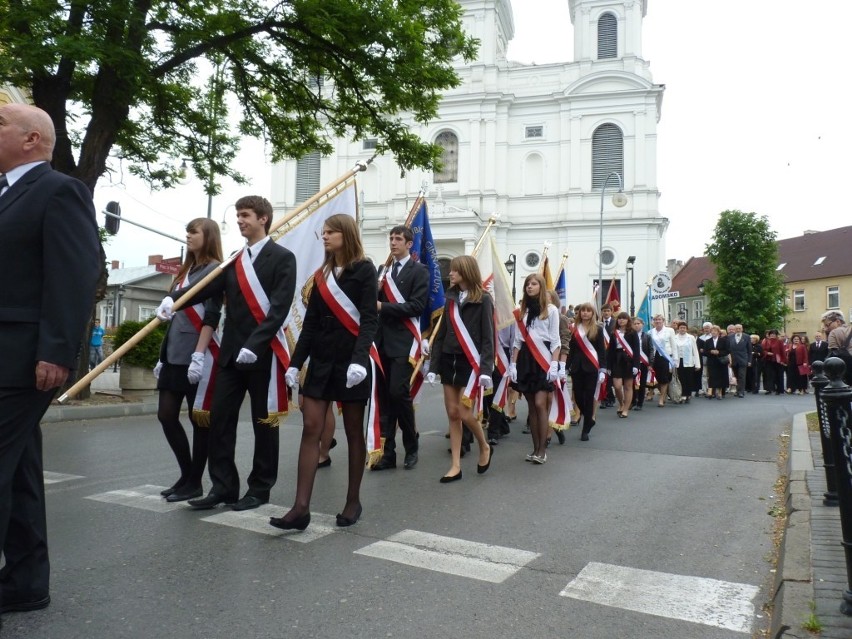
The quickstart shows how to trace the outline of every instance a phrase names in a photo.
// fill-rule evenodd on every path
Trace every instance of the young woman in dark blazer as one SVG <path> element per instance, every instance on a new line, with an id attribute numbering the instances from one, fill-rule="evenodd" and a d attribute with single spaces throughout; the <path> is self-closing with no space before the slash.
<path id="1" fill-rule="evenodd" d="M 606 352 L 602 326 L 598 326 L 596 311 L 590 303 L 584 303 L 575 307 L 575 329 L 570 342 L 568 361 L 566 365 L 571 377 L 575 400 L 583 417 L 581 441 L 588 441 L 590 431 L 595 424 L 596 392 L 598 384 L 605 382 Z"/>
<path id="2" fill-rule="evenodd" d="M 612 376 L 614 392 L 619 405 L 618 417 L 627 419 L 633 397 L 633 379 L 639 373 L 641 341 L 632 324 L 629 314 L 621 311 L 617 316 L 615 322 L 615 329 L 610 340 L 607 356 L 607 368 Z"/>
<path id="3" fill-rule="evenodd" d="M 351 216 L 339 214 L 329 217 L 324 224 L 322 234 L 326 257 L 322 267 L 315 274 L 301 333 L 285 377 L 291 388 L 297 384 L 299 370 L 310 356 L 303 388 L 303 429 L 299 453 L 296 495 L 293 506 L 284 516 L 271 518 L 270 524 L 278 528 L 303 530 L 310 524 L 310 502 L 319 456 L 319 443 L 330 404 L 336 401 L 341 403 L 343 423 L 348 445 L 348 489 L 344 509 L 337 516 L 337 526 L 349 526 L 357 522 L 361 514 L 360 487 L 366 460 L 366 445 L 363 431 L 365 407 L 371 395 L 370 352 L 377 329 L 377 271 L 365 257 L 355 220 Z M 357 317 L 355 334 L 341 320 L 347 306 Z"/>
<path id="4" fill-rule="evenodd" d="M 479 394 L 493 387 L 492 374 L 495 354 L 492 298 L 483 288 L 478 264 L 473 257 L 465 255 L 452 258 L 449 273 L 450 287 L 447 292 L 443 320 L 431 349 L 430 370 L 426 380 L 433 384 L 440 374 L 449 424 L 452 459 L 450 470 L 440 479 L 442 484 L 462 479 L 460 463 L 462 440 L 462 422 L 471 431 L 479 445 L 478 473 L 482 474 L 489 469 L 493 449 L 489 446 L 479 420 L 474 416 L 474 406 Z M 478 375 L 475 379 L 474 370 L 464 348 L 465 335 L 459 335 L 453 317 L 457 313 L 478 356 Z"/>
<path id="5" fill-rule="evenodd" d="M 202 496 L 202 479 L 208 456 L 209 425 L 199 425 L 193 414 L 193 408 L 204 365 L 205 353 L 220 319 L 222 296 L 210 297 L 205 303 L 200 330 L 190 318 L 191 309 L 183 308 L 173 316 L 161 347 L 160 360 L 154 370 L 159 394 L 158 415 L 165 437 L 177 460 L 180 470 L 180 476 L 176 483 L 160 493 L 170 502 L 184 501 Z M 204 277 L 222 261 L 222 252 L 220 232 L 217 223 L 207 218 L 196 218 L 188 223 L 186 229 L 187 254 L 183 264 L 175 278 L 172 289 L 188 288 Z M 193 434 L 191 447 L 180 418 L 180 408 L 185 400 Z"/>

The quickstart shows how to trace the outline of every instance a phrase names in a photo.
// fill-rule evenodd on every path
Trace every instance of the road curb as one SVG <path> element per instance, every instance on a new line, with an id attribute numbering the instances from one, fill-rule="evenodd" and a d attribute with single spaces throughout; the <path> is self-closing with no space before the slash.
<path id="1" fill-rule="evenodd" d="M 158 406 L 156 396 L 152 399 L 140 402 L 83 406 L 73 406 L 51 405 L 40 422 L 48 423 L 134 416 L 153 414 L 157 412 Z"/>
<path id="2" fill-rule="evenodd" d="M 769 635 L 774 639 L 798 639 L 813 636 L 801 627 L 811 612 L 811 604 L 814 600 L 811 548 L 811 508 L 806 475 L 814 469 L 810 439 L 807 428 L 806 413 L 794 414 L 787 467 L 788 480 L 785 497 L 787 517 L 772 593 L 772 621 Z"/>

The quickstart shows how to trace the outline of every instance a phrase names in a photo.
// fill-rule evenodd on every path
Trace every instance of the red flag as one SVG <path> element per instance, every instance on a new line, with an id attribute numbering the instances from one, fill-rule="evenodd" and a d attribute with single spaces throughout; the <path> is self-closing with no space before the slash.
<path id="1" fill-rule="evenodd" d="M 605 301 L 606 304 L 610 304 L 613 308 L 620 307 L 620 302 L 619 298 L 618 291 L 615 285 L 615 279 L 611 280 L 607 295 Z"/>

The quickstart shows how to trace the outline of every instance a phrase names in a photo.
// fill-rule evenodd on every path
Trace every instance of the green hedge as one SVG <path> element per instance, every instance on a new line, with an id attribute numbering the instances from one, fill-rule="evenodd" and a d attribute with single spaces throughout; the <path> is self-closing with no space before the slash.
<path id="1" fill-rule="evenodd" d="M 162 323 L 150 333 L 143 338 L 138 344 L 122 357 L 122 362 L 132 366 L 137 366 L 154 369 L 159 359 L 160 347 L 166 333 L 167 327 L 166 323 Z M 125 321 L 117 327 L 113 340 L 113 350 L 117 349 L 142 329 L 149 322 Z"/>

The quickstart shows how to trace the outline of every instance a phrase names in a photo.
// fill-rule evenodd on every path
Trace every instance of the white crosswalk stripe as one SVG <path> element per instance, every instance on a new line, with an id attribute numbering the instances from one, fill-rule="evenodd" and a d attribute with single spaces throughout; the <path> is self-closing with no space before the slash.
<path id="1" fill-rule="evenodd" d="M 383 559 L 416 567 L 494 583 L 501 583 L 513 575 L 540 555 L 538 553 L 442 536 L 413 530 L 406 530 L 355 551 L 356 554 Z"/>
<path id="2" fill-rule="evenodd" d="M 43 477 L 45 485 L 64 482 L 84 478 L 83 476 L 69 474 L 65 474 L 47 471 L 43 471 Z"/>
<path id="3" fill-rule="evenodd" d="M 569 583 L 560 595 L 566 597 L 658 616 L 688 621 L 744 633 L 751 633 L 755 615 L 753 600 L 760 590 L 757 586 L 705 578 L 679 575 L 592 562 L 586 565 L 576 578 Z"/>
<path id="4" fill-rule="evenodd" d="M 127 489 L 110 491 L 86 497 L 86 499 L 163 513 L 188 508 L 185 502 L 169 503 L 161 496 L 160 492 L 166 486 L 148 485 L 144 485 Z"/>
<path id="5" fill-rule="evenodd" d="M 276 528 L 269 524 L 269 517 L 280 516 L 288 509 L 283 507 L 270 504 L 266 504 L 256 509 L 245 511 L 226 511 L 203 518 L 203 521 L 242 529 L 271 536 L 280 537 L 300 543 L 308 543 L 338 531 L 334 516 L 317 513 L 311 513 L 311 523 L 305 531 L 287 531 Z"/>

